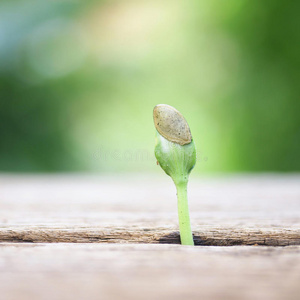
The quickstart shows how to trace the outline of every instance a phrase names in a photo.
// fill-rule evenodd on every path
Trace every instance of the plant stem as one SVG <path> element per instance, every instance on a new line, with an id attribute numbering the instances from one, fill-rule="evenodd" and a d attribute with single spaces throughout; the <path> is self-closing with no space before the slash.
<path id="1" fill-rule="evenodd" d="M 186 181 L 176 184 L 177 191 L 178 207 L 179 224 L 181 244 L 184 245 L 194 245 L 194 243 L 191 229 L 189 211 L 188 205 L 187 190 L 187 181 Z"/>

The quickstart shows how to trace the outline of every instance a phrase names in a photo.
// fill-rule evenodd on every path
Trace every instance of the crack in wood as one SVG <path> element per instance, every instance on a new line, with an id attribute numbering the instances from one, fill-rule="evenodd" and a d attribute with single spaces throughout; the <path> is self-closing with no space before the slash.
<path id="1" fill-rule="evenodd" d="M 174 231 L 161 229 L 145 229 L 133 230 L 132 228 L 115 230 L 111 228 L 108 230 L 97 230 L 93 229 L 77 230 L 71 228 L 65 229 L 47 229 L 43 228 L 42 230 L 22 229 L 17 230 L 5 229 L 0 229 L 0 242 L 45 243 L 151 243 L 174 244 L 179 244 L 180 240 L 179 231 Z M 250 232 L 244 229 L 239 232 L 230 230 L 230 228 L 217 231 L 206 229 L 206 231 L 194 232 L 194 239 L 195 245 L 216 246 L 254 245 L 277 246 L 300 245 L 300 231 L 283 230 L 261 231 L 263 230 Z"/>

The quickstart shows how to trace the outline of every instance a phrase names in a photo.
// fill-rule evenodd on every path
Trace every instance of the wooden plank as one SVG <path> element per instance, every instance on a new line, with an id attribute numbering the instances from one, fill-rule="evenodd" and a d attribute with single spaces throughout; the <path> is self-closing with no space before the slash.
<path id="1" fill-rule="evenodd" d="M 206 178 L 191 178 L 189 194 L 192 226 L 197 247 L 175 245 L 179 242 L 175 188 L 166 176 L 90 176 L 82 175 L 34 175 L 28 176 L 0 175 L 0 300 L 66 300 L 97 299 L 106 300 L 167 299 L 254 300 L 258 299 L 271 300 L 298 300 L 300 292 L 300 248 L 299 244 L 300 236 L 300 176 L 265 175 Z M 273 245 L 269 246 L 235 246 L 231 245 Z M 200 245 L 217 245 L 226 247 L 206 246 Z"/>
<path id="2" fill-rule="evenodd" d="M 165 176 L 153 178 L 145 176 L 109 177 L 78 175 L 60 175 L 18 176 L 1 175 L 0 180 L 0 242 L 25 242 L 124 243 L 180 243 L 177 224 L 176 192 L 172 182 Z M 235 245 L 259 245 L 282 246 L 300 244 L 300 176 L 238 176 L 211 178 L 191 178 L 190 191 L 190 209 L 195 242 L 198 245 L 214 245 L 218 246 Z"/>
<path id="3" fill-rule="evenodd" d="M 258 299 L 271 300 L 298 300 L 300 292 L 300 246 L 274 247 L 254 246 L 210 247 L 202 246 L 196 247 L 176 245 L 157 245 L 141 244 L 137 245 L 105 244 L 16 244 L 2 243 L 0 247 L 0 290 L 1 300 L 51 300 L 62 299 L 67 300 L 96 299 L 107 300 L 164 299 L 168 300 L 197 299 L 224 300 L 254 300 Z"/>

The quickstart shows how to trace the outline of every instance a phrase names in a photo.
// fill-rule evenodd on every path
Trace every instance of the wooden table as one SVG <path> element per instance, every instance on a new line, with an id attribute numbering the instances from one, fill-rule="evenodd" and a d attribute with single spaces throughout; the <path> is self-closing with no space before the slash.
<path id="1" fill-rule="evenodd" d="M 221 299 L 300 299 L 300 175 L 239 175 L 223 177 L 199 178 L 192 175 L 189 188 L 191 219 L 195 242 L 198 246 L 180 246 L 179 241 L 175 187 L 167 176 L 125 175 L 96 176 L 92 175 L 1 175 L 0 176 L 0 300 L 73 299 Z"/>

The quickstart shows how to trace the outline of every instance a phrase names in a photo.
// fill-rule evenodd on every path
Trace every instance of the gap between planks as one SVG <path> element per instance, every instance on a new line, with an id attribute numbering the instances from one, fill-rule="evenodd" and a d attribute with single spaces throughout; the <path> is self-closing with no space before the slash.
<path id="1" fill-rule="evenodd" d="M 10 242 L 51 243 L 145 243 L 180 244 L 179 231 L 162 228 L 89 228 L 75 227 L 63 228 L 42 228 L 42 229 L 27 227 L 20 228 L 0 228 L 0 242 Z M 296 229 L 278 228 L 273 229 L 267 228 L 254 229 L 223 228 L 213 227 L 198 231 L 193 231 L 195 245 L 220 246 L 249 245 L 282 246 L 300 245 L 300 230 Z"/>

